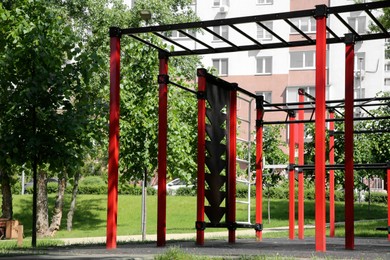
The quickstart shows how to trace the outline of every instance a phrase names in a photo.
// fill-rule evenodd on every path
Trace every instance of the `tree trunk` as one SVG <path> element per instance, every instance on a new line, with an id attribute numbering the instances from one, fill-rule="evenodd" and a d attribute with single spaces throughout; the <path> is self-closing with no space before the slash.
<path id="1" fill-rule="evenodd" d="M 64 175 L 58 181 L 58 190 L 56 200 L 55 202 L 55 206 L 49 230 L 50 234 L 50 236 L 54 236 L 56 232 L 60 229 L 61 221 L 63 213 L 63 209 L 64 195 L 66 187 L 67 178 L 66 177 L 66 173 L 64 173 Z"/>
<path id="2" fill-rule="evenodd" d="M 74 183 L 73 187 L 72 194 L 71 202 L 68 214 L 67 215 L 67 230 L 70 231 L 72 230 L 73 218 L 76 207 L 76 199 L 78 191 L 78 181 L 79 183 L 80 174 L 77 172 L 74 177 Z"/>
<path id="3" fill-rule="evenodd" d="M 46 181 L 47 179 L 47 175 L 45 171 L 41 170 L 40 170 L 37 177 L 37 230 L 37 234 L 39 237 L 43 237 L 48 235 L 49 229 L 48 206 L 47 185 Z"/>
<path id="4" fill-rule="evenodd" d="M 2 218 L 12 219 L 13 215 L 12 200 L 12 195 L 11 190 L 10 179 L 8 173 L 5 172 L 7 171 L 0 171 L 1 178 L 1 182 L 2 202 Z"/>

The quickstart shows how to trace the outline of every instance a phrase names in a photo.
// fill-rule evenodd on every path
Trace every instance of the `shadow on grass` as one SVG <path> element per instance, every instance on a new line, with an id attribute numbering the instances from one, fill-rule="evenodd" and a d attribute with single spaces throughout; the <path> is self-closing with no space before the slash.
<path id="1" fill-rule="evenodd" d="M 105 208 L 101 206 L 101 201 L 97 198 L 90 198 L 87 200 L 81 200 L 77 201 L 76 210 L 73 219 L 73 229 L 77 230 L 86 231 L 91 231 L 95 230 L 100 226 L 106 226 L 105 218 L 99 217 L 99 212 L 105 212 Z M 24 234 L 27 238 L 32 235 L 32 196 L 27 196 L 20 198 L 17 202 L 21 212 L 14 212 L 14 218 L 20 221 L 24 226 Z M 63 214 L 61 224 L 61 230 L 66 230 L 67 213 L 68 213 L 70 202 L 70 197 L 66 196 L 64 201 Z M 55 196 L 51 196 L 48 198 L 49 212 L 49 223 L 52 217 L 55 201 Z"/>

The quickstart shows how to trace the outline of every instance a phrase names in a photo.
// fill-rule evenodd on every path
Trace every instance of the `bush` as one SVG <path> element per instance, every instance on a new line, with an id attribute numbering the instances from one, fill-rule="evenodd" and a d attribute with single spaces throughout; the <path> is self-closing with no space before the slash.
<path id="1" fill-rule="evenodd" d="M 105 183 L 103 179 L 99 176 L 87 176 L 81 179 L 79 184 L 82 185 L 88 186 L 89 185 L 105 185 Z"/>
<path id="2" fill-rule="evenodd" d="M 371 198 L 371 203 L 382 203 L 386 204 L 387 202 L 387 193 L 383 192 L 371 192 L 370 196 Z M 365 194 L 365 201 L 368 202 L 370 198 L 369 199 L 369 194 L 367 191 Z"/>
<path id="3" fill-rule="evenodd" d="M 178 189 L 177 190 L 175 195 L 180 196 L 196 196 L 197 192 L 195 188 L 193 187 L 182 187 Z"/>
<path id="4" fill-rule="evenodd" d="M 80 184 L 78 190 L 78 194 L 107 194 L 107 186 L 106 184 L 100 185 L 90 185 Z"/>

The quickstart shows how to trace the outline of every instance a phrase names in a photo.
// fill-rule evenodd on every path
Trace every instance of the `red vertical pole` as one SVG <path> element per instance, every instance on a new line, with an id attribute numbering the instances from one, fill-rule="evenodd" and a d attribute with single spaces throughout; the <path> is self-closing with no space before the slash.
<path id="1" fill-rule="evenodd" d="M 157 246 L 165 246 L 166 242 L 166 186 L 167 164 L 167 113 L 168 91 L 167 82 L 159 83 L 159 117 L 158 140 L 158 199 L 157 240 Z M 159 75 L 168 75 L 168 57 L 163 53 L 159 53 Z"/>
<path id="2" fill-rule="evenodd" d="M 262 238 L 262 204 L 263 196 L 262 192 L 263 184 L 263 164 L 262 160 L 263 160 L 262 156 L 263 146 L 263 126 L 262 121 L 264 110 L 263 106 L 264 98 L 263 96 L 258 96 L 256 99 L 256 227 L 257 225 L 256 232 L 256 239 L 261 242 Z"/>
<path id="3" fill-rule="evenodd" d="M 388 162 L 387 165 L 387 194 L 388 210 L 388 239 L 390 242 L 390 162 Z"/>
<path id="4" fill-rule="evenodd" d="M 235 243 L 236 206 L 236 134 L 237 112 L 237 91 L 233 89 L 230 93 L 229 119 L 229 151 L 228 158 L 229 156 L 228 169 L 228 209 L 227 220 L 229 227 L 229 232 L 228 239 L 229 243 Z"/>
<path id="5" fill-rule="evenodd" d="M 106 249 L 116 249 L 117 223 L 117 215 L 118 193 L 118 177 L 119 155 L 119 124 L 120 110 L 119 112 L 120 104 L 120 87 L 119 89 L 120 81 L 120 41 L 121 33 L 119 28 L 115 27 L 111 27 L 110 30 L 110 110 L 109 133 L 109 144 L 108 177 L 108 189 L 107 212 L 106 243 Z"/>
<path id="6" fill-rule="evenodd" d="M 289 115 L 290 122 L 289 133 L 289 239 L 294 239 L 295 233 L 295 169 L 294 171 L 295 165 L 295 139 L 294 141 L 295 135 L 295 124 L 293 123 L 295 120 L 295 112 L 290 110 Z"/>
<path id="7" fill-rule="evenodd" d="M 298 173 L 298 239 L 304 239 L 304 183 L 303 168 L 299 168 Z M 299 122 L 298 127 L 298 165 L 304 165 L 304 124 Z M 299 120 L 304 120 L 304 104 L 299 105 L 300 111 L 299 109 L 298 116 Z M 299 98 L 299 102 L 304 102 L 304 92 L 303 88 L 298 90 Z"/>
<path id="8" fill-rule="evenodd" d="M 197 146 L 198 152 L 197 158 L 198 160 L 197 189 L 197 218 L 196 227 L 197 231 L 196 244 L 199 245 L 204 245 L 204 226 L 205 188 L 205 153 L 206 123 L 205 119 L 206 111 L 206 101 L 205 97 L 206 85 L 206 69 L 197 69 L 198 83 L 198 148 Z"/>
<path id="9" fill-rule="evenodd" d="M 326 221 L 325 180 L 325 130 L 326 95 L 325 91 L 326 79 L 326 19 L 327 9 L 326 5 L 318 5 L 315 12 L 316 20 L 316 88 L 315 113 L 315 191 L 316 189 L 315 198 L 315 225 L 316 251 L 326 252 L 326 227 L 325 223 Z"/>
<path id="10" fill-rule="evenodd" d="M 330 237 L 334 237 L 335 235 L 335 200 L 334 196 L 335 180 L 334 171 L 332 168 L 329 172 L 329 207 Z M 329 164 L 333 166 L 335 162 L 334 157 L 334 123 L 332 120 L 329 124 L 329 131 L 330 129 L 329 138 Z M 329 115 L 330 119 L 334 119 L 334 109 L 330 109 L 329 111 Z"/>
<path id="11" fill-rule="evenodd" d="M 354 39 L 352 34 L 347 34 L 345 42 L 346 40 L 345 77 L 345 152 L 345 249 L 354 249 L 354 196 L 353 192 L 354 186 L 354 161 L 353 152 L 354 148 L 353 139 L 354 124 L 353 126 L 354 118 Z"/>

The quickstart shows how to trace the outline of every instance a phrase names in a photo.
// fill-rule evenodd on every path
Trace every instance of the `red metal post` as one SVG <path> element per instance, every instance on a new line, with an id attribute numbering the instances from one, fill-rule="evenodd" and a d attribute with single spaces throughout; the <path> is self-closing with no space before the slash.
<path id="1" fill-rule="evenodd" d="M 387 194 L 388 210 L 388 239 L 390 242 L 390 162 L 388 162 L 387 165 Z"/>
<path id="2" fill-rule="evenodd" d="M 295 124 L 293 123 L 295 120 L 295 112 L 290 110 L 289 115 L 289 119 L 291 124 L 289 126 L 289 162 L 289 239 L 294 239 L 295 233 L 295 168 Z"/>
<path id="3" fill-rule="evenodd" d="M 345 249 L 354 249 L 354 173 L 354 159 L 353 154 L 354 146 L 353 142 L 354 120 L 354 39 L 352 34 L 346 35 L 346 40 L 345 75 L 345 140 L 344 138 L 345 146 Z"/>
<path id="4" fill-rule="evenodd" d="M 159 117 L 158 140 L 158 208 L 157 215 L 157 246 L 165 246 L 166 242 L 166 186 L 167 164 L 167 112 L 168 90 L 167 83 L 159 83 Z M 160 62 L 159 67 L 159 75 L 168 75 L 168 57 L 163 53 L 159 53 L 159 58 Z"/>
<path id="5" fill-rule="evenodd" d="M 206 85 L 206 69 L 198 69 L 197 73 L 198 77 L 198 149 L 198 153 L 197 157 L 198 161 L 197 188 L 197 219 L 196 226 L 197 230 L 196 245 L 204 245 L 204 228 L 205 198 L 205 154 L 206 122 L 205 118 L 206 114 L 206 101 L 205 97 Z"/>
<path id="6" fill-rule="evenodd" d="M 229 228 L 229 232 L 228 239 L 229 243 L 235 243 L 235 233 L 236 213 L 236 135 L 237 113 L 237 91 L 233 90 L 230 93 L 229 118 L 229 138 L 228 145 L 229 143 L 228 166 L 228 204 L 227 221 L 229 225 L 233 225 Z"/>
<path id="7" fill-rule="evenodd" d="M 303 170 L 301 167 L 298 171 L 298 239 L 304 239 L 304 179 Z M 304 165 L 304 124 L 299 122 L 298 127 L 298 165 Z M 300 111 L 299 109 L 298 116 L 299 120 L 304 120 L 304 109 L 303 111 L 304 106 L 303 104 L 299 105 Z M 299 98 L 299 102 L 304 102 L 304 92 L 303 88 L 298 90 Z"/>
<path id="8" fill-rule="evenodd" d="M 329 173 L 329 207 L 330 237 L 334 237 L 335 235 L 335 200 L 334 195 L 335 181 L 334 170 L 330 170 Z M 334 123 L 332 120 L 329 124 L 329 164 L 332 165 L 335 163 L 334 156 Z M 330 109 L 329 111 L 329 115 L 330 119 L 334 119 L 334 109 Z"/>
<path id="9" fill-rule="evenodd" d="M 256 99 L 256 224 L 258 227 L 256 230 L 256 237 L 257 241 L 261 241 L 262 239 L 262 207 L 263 193 L 262 195 L 263 182 L 262 178 L 263 178 L 263 164 L 262 160 L 263 160 L 262 156 L 263 146 L 263 126 L 262 121 L 264 110 L 263 106 L 264 98 L 263 96 L 258 96 Z"/>
<path id="10" fill-rule="evenodd" d="M 106 249 L 116 249 L 117 225 L 117 215 L 118 193 L 118 177 L 119 155 L 119 138 L 120 96 L 120 41 L 121 33 L 119 28 L 115 27 L 111 27 L 110 30 L 110 110 L 109 133 L 109 144 L 108 177 L 108 188 L 107 211 L 106 243 Z"/>
<path id="11" fill-rule="evenodd" d="M 315 245 L 316 251 L 326 252 L 326 212 L 325 189 L 325 154 L 326 150 L 325 137 L 326 92 L 325 94 L 326 78 L 326 20 L 327 9 L 326 5 L 318 5 L 316 8 L 316 50 L 316 89 L 315 112 L 315 191 L 316 189 L 315 198 Z"/>

